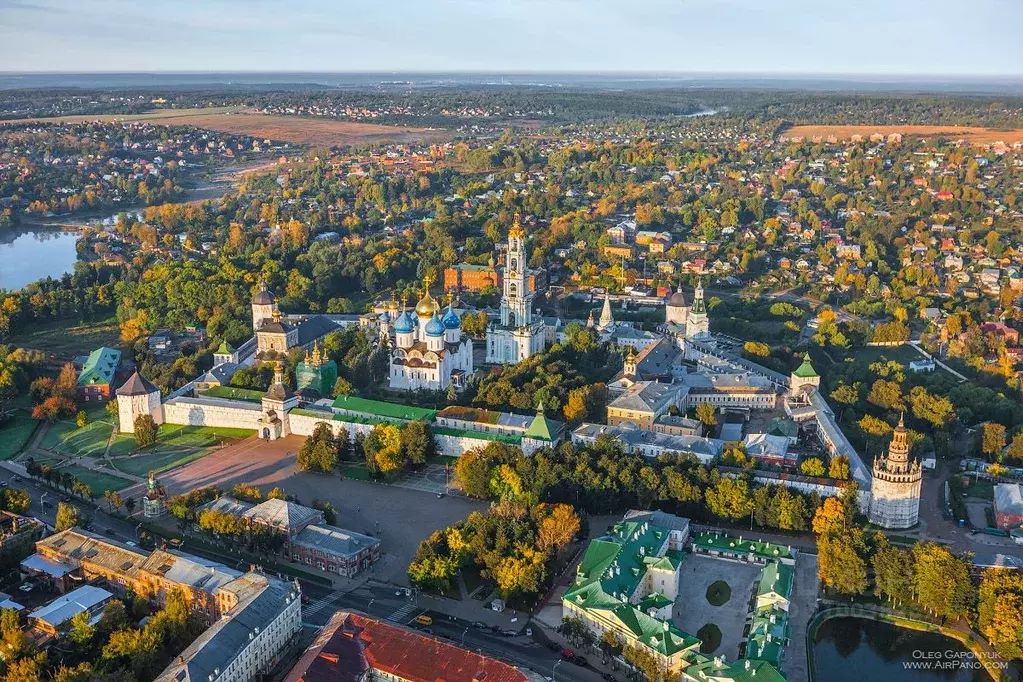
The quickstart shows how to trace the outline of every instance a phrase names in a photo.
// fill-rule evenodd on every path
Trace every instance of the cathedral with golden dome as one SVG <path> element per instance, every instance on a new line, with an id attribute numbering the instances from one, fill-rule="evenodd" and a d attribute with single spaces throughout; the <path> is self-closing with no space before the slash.
<path id="1" fill-rule="evenodd" d="M 424 294 L 412 311 L 406 310 L 404 299 L 400 309 L 394 301 L 380 317 L 381 342 L 390 346 L 389 387 L 402 390 L 446 390 L 451 386 L 460 391 L 474 372 L 472 339 L 462 331 L 460 319 L 450 301 L 445 311 L 429 293 L 430 279 L 424 281 Z"/>

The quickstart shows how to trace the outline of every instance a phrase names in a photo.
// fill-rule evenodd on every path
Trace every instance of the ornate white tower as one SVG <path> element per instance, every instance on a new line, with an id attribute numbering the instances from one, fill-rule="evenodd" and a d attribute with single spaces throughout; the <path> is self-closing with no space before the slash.
<path id="1" fill-rule="evenodd" d="M 909 461 L 910 447 L 907 430 L 904 426 L 902 417 L 894 431 L 887 455 L 876 458 L 873 465 L 869 519 L 871 523 L 888 529 L 903 529 L 916 525 L 918 521 L 922 476 L 921 463 Z"/>
<path id="2" fill-rule="evenodd" d="M 515 221 L 509 233 L 503 284 L 503 295 L 500 308 L 501 324 L 506 327 L 513 328 L 528 326 L 532 323 L 532 307 L 533 293 L 529 290 L 524 245 L 524 232 L 521 227 L 519 217 L 516 213 Z"/>
<path id="3" fill-rule="evenodd" d="M 503 294 L 500 306 L 500 321 L 488 328 L 486 362 L 491 363 L 516 363 L 542 351 L 545 340 L 545 329 L 542 319 L 533 320 L 532 309 L 534 295 L 529 286 L 528 272 L 526 266 L 525 235 L 517 213 L 513 225 L 509 232 L 506 262 L 503 278 Z"/>
<path id="4" fill-rule="evenodd" d="M 709 334 L 709 320 L 704 299 L 704 291 L 702 285 L 702 281 L 698 280 L 694 293 L 693 303 L 689 313 L 686 325 L 686 337 L 694 337 L 701 334 Z"/>
<path id="5" fill-rule="evenodd" d="M 598 323 L 597 329 L 602 332 L 606 332 L 612 330 L 615 324 L 608 293 L 605 293 L 602 310 Z"/>

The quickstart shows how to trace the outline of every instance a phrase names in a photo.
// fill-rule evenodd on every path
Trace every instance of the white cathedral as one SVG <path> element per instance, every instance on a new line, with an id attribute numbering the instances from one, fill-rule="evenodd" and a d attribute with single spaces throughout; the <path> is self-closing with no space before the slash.
<path id="1" fill-rule="evenodd" d="M 542 352 L 545 346 L 545 326 L 542 319 L 534 319 L 532 308 L 534 293 L 530 290 L 527 269 L 527 259 L 524 243 L 524 233 L 517 214 L 509 234 L 503 282 L 503 293 L 500 306 L 500 322 L 491 323 L 487 331 L 487 345 L 486 362 L 497 364 L 514 364 Z"/>
<path id="2" fill-rule="evenodd" d="M 389 366 L 389 387 L 403 390 L 446 390 L 452 385 L 457 391 L 462 389 L 473 372 L 473 350 L 471 338 L 462 332 L 460 319 L 450 302 L 444 314 L 440 316 L 440 306 L 429 293 L 430 280 L 426 279 L 424 297 L 416 304 L 414 313 L 404 309 L 404 300 L 400 310 L 394 302 L 379 318 L 381 341 L 392 347 Z"/>

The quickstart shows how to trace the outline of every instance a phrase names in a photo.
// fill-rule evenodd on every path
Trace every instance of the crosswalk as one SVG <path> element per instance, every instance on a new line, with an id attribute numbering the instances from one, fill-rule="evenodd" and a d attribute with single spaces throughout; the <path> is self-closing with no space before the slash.
<path id="1" fill-rule="evenodd" d="M 419 610 L 415 604 L 406 604 L 398 609 L 388 616 L 388 620 L 393 622 L 404 623 L 411 619 L 412 615 Z"/>
<path id="2" fill-rule="evenodd" d="M 319 600 L 309 605 L 303 606 L 302 610 L 303 616 L 313 616 L 327 610 L 336 610 L 337 606 L 334 599 L 325 599 Z"/>

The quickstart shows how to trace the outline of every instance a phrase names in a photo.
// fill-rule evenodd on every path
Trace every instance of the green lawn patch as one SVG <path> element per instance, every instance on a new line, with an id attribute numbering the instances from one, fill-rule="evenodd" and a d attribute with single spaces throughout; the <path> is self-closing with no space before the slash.
<path id="1" fill-rule="evenodd" d="M 731 594 L 731 589 L 727 582 L 719 580 L 711 584 L 706 591 L 706 598 L 709 603 L 714 606 L 721 606 L 729 601 Z"/>
<path id="2" fill-rule="evenodd" d="M 5 460 L 11 459 L 27 445 L 39 424 L 38 421 L 25 414 L 18 412 L 0 426 L 0 459 Z"/>
<path id="3" fill-rule="evenodd" d="M 199 459 L 209 454 L 209 450 L 200 450 L 183 454 L 179 451 L 171 450 L 162 452 L 150 453 L 145 451 L 133 456 L 112 460 L 113 466 L 121 472 L 145 478 L 149 471 L 160 473 Z"/>
<path id="4" fill-rule="evenodd" d="M 472 594 L 474 590 L 481 586 L 484 586 L 489 582 L 481 576 L 478 570 L 472 569 L 462 569 L 462 577 L 466 587 L 467 594 Z M 488 591 L 486 588 L 479 593 L 484 596 Z"/>
<path id="5" fill-rule="evenodd" d="M 112 475 L 73 465 L 59 467 L 62 472 L 66 471 L 73 475 L 79 480 L 90 487 L 97 498 L 101 498 L 105 490 L 119 491 L 132 485 L 132 481 Z"/>
<path id="6" fill-rule="evenodd" d="M 157 443 L 140 453 L 142 455 L 175 453 L 180 457 L 182 449 L 206 448 L 223 443 L 248 437 L 254 434 L 253 430 L 233 428 L 192 426 L 188 425 L 170 425 L 164 424 L 159 427 Z M 139 450 L 137 442 L 131 433 L 116 436 L 108 453 L 112 457 L 134 454 Z"/>
<path id="7" fill-rule="evenodd" d="M 704 654 L 711 654 L 720 646 L 722 635 L 718 626 L 712 623 L 708 623 L 701 627 L 696 633 L 696 637 L 701 639 L 700 652 Z"/>
<path id="8" fill-rule="evenodd" d="M 978 480 L 965 488 L 965 492 L 968 496 L 976 498 L 993 501 L 994 497 L 994 484 L 992 481 Z"/>
<path id="9" fill-rule="evenodd" d="M 92 457 L 102 455 L 112 432 L 112 427 L 110 423 L 99 421 L 92 422 L 81 428 L 72 422 L 61 421 L 51 424 L 47 432 L 42 439 L 43 448 L 75 456 L 88 456 Z"/>
<path id="10" fill-rule="evenodd" d="M 256 390 L 225 386 L 216 386 L 201 392 L 202 396 L 235 400 L 239 400 L 253 402 L 261 402 L 264 392 Z"/>
<path id="11" fill-rule="evenodd" d="M 364 465 L 358 464 L 347 464 L 342 467 L 341 472 L 344 478 L 348 479 L 368 481 L 372 479 L 368 470 Z"/>

